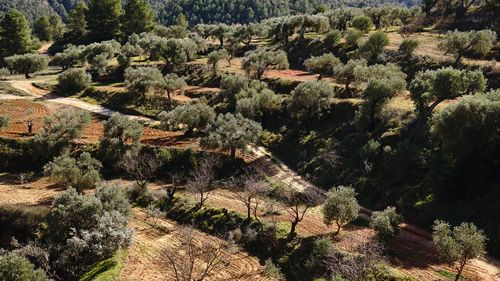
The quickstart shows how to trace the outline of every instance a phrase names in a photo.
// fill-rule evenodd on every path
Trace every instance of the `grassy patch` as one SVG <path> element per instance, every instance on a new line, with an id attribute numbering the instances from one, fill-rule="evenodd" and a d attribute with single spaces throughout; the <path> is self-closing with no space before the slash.
<path id="1" fill-rule="evenodd" d="M 102 261 L 95 264 L 84 274 L 82 276 L 78 281 L 108 281 L 117 280 L 120 273 L 124 266 L 124 262 L 127 256 L 127 251 L 122 249 L 116 253 L 113 257 Z"/>
<path id="2" fill-rule="evenodd" d="M 13 87 L 7 82 L 0 82 L 0 94 L 6 94 L 20 96 L 30 96 L 29 94 L 17 89 Z"/>
<path id="3" fill-rule="evenodd" d="M 438 269 L 440 270 L 436 270 L 436 274 L 437 273 L 442 276 L 448 279 L 453 280 L 455 279 L 456 274 L 453 272 L 451 272 L 446 270 Z M 468 279 L 465 279 L 462 275 L 459 279 L 459 281 L 465 281 Z"/>

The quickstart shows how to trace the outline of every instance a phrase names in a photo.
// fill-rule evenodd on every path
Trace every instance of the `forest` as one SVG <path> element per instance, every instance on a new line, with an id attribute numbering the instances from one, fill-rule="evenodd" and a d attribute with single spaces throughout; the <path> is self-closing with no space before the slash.
<path id="1" fill-rule="evenodd" d="M 335 1 L 120 0 L 52 1 L 0 1 L 0 281 L 94 280 L 164 280 L 187 281 L 222 280 L 329 281 L 500 280 L 500 132 L 500 46 L 498 38 L 500 5 L 495 1 Z"/>

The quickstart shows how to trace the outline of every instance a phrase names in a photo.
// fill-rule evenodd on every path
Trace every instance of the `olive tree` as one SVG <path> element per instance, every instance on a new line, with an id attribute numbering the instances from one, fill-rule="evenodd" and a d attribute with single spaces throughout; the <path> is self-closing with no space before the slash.
<path id="1" fill-rule="evenodd" d="M 163 112 L 158 115 L 159 119 L 163 127 L 170 128 L 180 127 L 185 128 L 185 135 L 189 136 L 193 134 L 194 130 L 201 130 L 205 129 L 207 125 L 211 123 L 215 120 L 216 114 L 213 108 L 207 104 L 200 102 L 195 103 L 189 103 L 184 105 L 178 106 L 171 111 L 167 112 Z"/>
<path id="2" fill-rule="evenodd" d="M 151 152 L 147 152 L 139 151 L 133 150 L 135 151 L 128 151 L 123 157 L 118 164 L 121 168 L 125 170 L 127 174 L 131 176 L 135 181 L 138 187 L 144 192 L 147 188 L 147 184 L 156 178 L 156 173 L 160 167 L 161 164 L 155 153 Z"/>
<path id="3" fill-rule="evenodd" d="M 164 78 L 162 88 L 166 91 L 170 106 L 172 103 L 172 97 L 173 92 L 178 91 L 180 90 L 182 93 L 187 86 L 187 84 L 184 79 L 180 77 L 177 74 L 173 73 L 171 74 L 167 74 Z"/>
<path id="4" fill-rule="evenodd" d="M 217 74 L 218 70 L 218 65 L 219 61 L 224 60 L 229 60 L 229 56 L 230 57 L 226 49 L 218 49 L 220 50 L 216 50 L 210 53 L 207 58 L 207 64 L 211 66 L 214 76 Z"/>
<path id="5" fill-rule="evenodd" d="M 356 199 L 356 193 L 352 187 L 339 186 L 330 190 L 328 197 L 322 209 L 323 216 L 325 224 L 330 225 L 334 222 L 338 226 L 334 234 L 334 235 L 338 235 L 341 229 L 341 227 L 349 223 L 357 218 L 359 214 L 360 207 Z"/>
<path id="6" fill-rule="evenodd" d="M 378 240 L 383 243 L 390 243 L 399 232 L 400 228 L 400 224 L 402 221 L 402 216 L 397 213 L 395 207 L 388 207 L 382 211 L 374 211 L 371 216 L 370 227 L 374 229 L 376 233 Z"/>
<path id="7" fill-rule="evenodd" d="M 483 57 L 489 53 L 496 43 L 496 33 L 491 30 L 487 30 L 462 32 L 456 30 L 454 31 L 449 31 L 438 46 L 442 50 L 447 54 L 453 54 L 455 59 L 455 64 L 460 64 L 462 57 L 468 54 L 473 54 L 480 57 Z"/>
<path id="8" fill-rule="evenodd" d="M 57 195 L 54 199 L 47 218 L 47 237 L 50 256 L 53 257 L 52 267 L 58 270 L 65 279 L 72 280 L 76 279 L 91 265 L 104 259 L 112 257 L 120 248 L 127 247 L 132 242 L 133 231 L 127 227 L 131 216 L 131 207 L 124 188 L 115 186 L 101 186 L 95 193 L 81 194 L 74 189 L 70 189 Z"/>
<path id="9" fill-rule="evenodd" d="M 82 58 L 83 51 L 83 47 L 78 47 L 70 45 L 70 46 L 66 47 L 63 52 L 58 53 L 54 55 L 50 62 L 50 65 L 55 66 L 61 67 L 63 71 L 67 70 L 76 66 L 82 63 L 83 63 L 83 56 Z"/>
<path id="10" fill-rule="evenodd" d="M 368 117 L 368 129 L 371 133 L 375 128 L 375 119 L 385 104 L 387 100 L 391 98 L 406 88 L 406 74 L 403 73 L 398 66 L 391 64 L 383 65 L 377 64 L 366 67 L 359 67 L 355 69 L 355 80 L 359 88 L 363 90 L 362 95 L 364 99 L 364 102 L 361 108 L 361 113 Z"/>
<path id="11" fill-rule="evenodd" d="M 376 31 L 369 35 L 368 39 L 360 44 L 359 51 L 363 57 L 371 61 L 377 62 L 379 58 L 383 51 L 384 47 L 389 46 L 389 41 L 388 37 L 385 33 L 380 31 Z"/>
<path id="12" fill-rule="evenodd" d="M 90 72 L 92 73 L 93 79 L 103 75 L 107 73 L 111 63 L 111 60 L 116 57 L 120 50 L 121 46 L 117 41 L 112 40 L 110 41 L 104 41 L 100 43 L 93 43 L 86 46 L 83 50 L 82 55 L 90 67 Z"/>
<path id="13" fill-rule="evenodd" d="M 142 126 L 139 122 L 128 117 L 117 113 L 108 119 L 104 124 L 104 134 L 100 141 L 100 151 L 101 157 L 107 164 L 116 165 L 128 151 L 132 151 L 138 149 L 143 130 Z"/>
<path id="14" fill-rule="evenodd" d="M 326 109 L 330 103 L 330 99 L 334 96 L 334 89 L 327 83 L 323 81 L 307 81 L 300 84 L 292 91 L 288 106 L 288 110 L 293 117 L 302 120 L 309 120 L 313 118 L 317 118 L 321 115 L 322 111 Z"/>
<path id="15" fill-rule="evenodd" d="M 17 253 L 13 252 L 3 252 L 3 249 L 0 253 L 0 280 L 13 281 L 22 281 L 26 280 L 35 281 L 50 281 L 45 272 L 41 269 L 36 269 L 34 265 L 30 262 L 28 258 L 24 257 Z"/>
<path id="16" fill-rule="evenodd" d="M 81 69 L 68 69 L 57 77 L 58 83 L 57 88 L 59 92 L 72 94 L 77 93 L 86 89 L 91 85 L 92 80 L 91 76 L 85 70 Z"/>
<path id="17" fill-rule="evenodd" d="M 452 228 L 448 223 L 438 220 L 434 222 L 433 229 L 433 241 L 437 248 L 439 253 L 445 260 L 447 262 L 456 266 L 457 272 L 455 279 L 455 281 L 459 281 L 463 269 L 469 260 L 483 256 L 485 253 L 485 248 L 486 238 L 482 230 L 478 229 L 473 223 L 463 223 L 460 225 Z"/>
<path id="18" fill-rule="evenodd" d="M 352 27 L 363 32 L 363 33 L 367 33 L 372 29 L 373 25 L 372 21 L 369 17 L 362 15 L 361 15 L 353 18 L 350 22 L 351 27 Z"/>
<path id="19" fill-rule="evenodd" d="M 42 122 L 42 130 L 30 141 L 32 158 L 37 159 L 43 162 L 61 154 L 67 150 L 71 142 L 82 135 L 84 129 L 91 122 L 91 116 L 88 112 L 81 110 L 67 110 L 44 118 Z"/>
<path id="20" fill-rule="evenodd" d="M 30 74 L 47 69 L 49 61 L 48 56 L 40 54 L 26 54 L 22 55 L 14 55 L 9 57 L 3 58 L 8 68 L 11 72 L 24 74 L 27 80 L 31 78 Z"/>
<path id="21" fill-rule="evenodd" d="M 229 149 L 231 157 L 235 158 L 237 149 L 244 149 L 248 145 L 257 142 L 262 132 L 262 128 L 260 124 L 244 117 L 240 114 L 234 115 L 230 113 L 225 114 L 220 114 L 214 122 L 208 125 L 206 130 L 207 136 L 201 139 L 201 146 L 208 148 L 214 148 Z"/>
<path id="22" fill-rule="evenodd" d="M 260 48 L 254 51 L 247 52 L 242 62 L 242 69 L 250 76 L 252 76 L 258 79 L 261 79 L 265 72 L 269 69 L 279 69 L 277 70 L 287 69 L 289 66 L 287 55 L 283 50 L 273 51 L 268 51 L 262 48 Z"/>
<path id="23" fill-rule="evenodd" d="M 304 15 L 299 15 L 291 17 L 291 25 L 297 29 L 299 33 L 299 40 L 303 41 L 305 39 L 305 35 L 306 31 L 311 30 L 317 33 L 325 33 L 329 28 L 329 22 L 328 18 L 322 15 L 316 15 L 302 14 Z"/>
<path id="24" fill-rule="evenodd" d="M 410 84 L 409 88 L 411 96 L 415 104 L 419 120 L 424 124 L 431 115 L 434 109 L 445 100 L 457 98 L 463 95 L 472 94 L 483 92 L 486 88 L 487 81 L 483 74 L 480 70 L 471 71 L 455 69 L 450 67 L 434 70 L 429 70 L 418 73 Z"/>
<path id="25" fill-rule="evenodd" d="M 152 67 L 139 67 L 137 68 L 127 68 L 124 75 L 125 81 L 125 86 L 130 93 L 135 96 L 140 96 L 141 102 L 145 102 L 148 93 L 154 93 L 158 92 L 163 88 L 164 84 L 164 78 L 160 70 L 156 68 Z"/>
<path id="26" fill-rule="evenodd" d="M 260 173 L 256 171 L 247 170 L 243 175 L 239 177 L 232 180 L 236 197 L 245 205 L 246 209 L 247 217 L 247 221 L 250 221 L 253 213 L 255 219 L 258 221 L 258 214 L 257 214 L 259 202 L 258 198 L 265 195 L 269 191 L 269 187 Z"/>
<path id="27" fill-rule="evenodd" d="M 54 181 L 58 184 L 66 187 L 67 188 L 71 187 L 76 189 L 79 193 L 86 189 L 94 188 L 100 180 L 100 176 L 99 171 L 102 165 L 88 153 L 84 152 L 77 158 L 73 158 L 66 154 L 55 158 L 44 166 L 44 174 Z"/>
<path id="28" fill-rule="evenodd" d="M 367 61 L 363 59 L 356 60 L 351 59 L 347 63 L 343 64 L 342 63 L 338 65 L 334 68 L 334 75 L 335 79 L 339 82 L 343 82 L 345 85 L 346 90 L 348 90 L 351 83 L 355 81 L 356 77 L 355 74 L 355 70 L 358 68 L 367 66 Z"/>
<path id="29" fill-rule="evenodd" d="M 356 29 L 351 29 L 346 33 L 345 38 L 346 43 L 347 47 L 352 48 L 354 49 L 358 47 L 358 44 L 360 40 L 363 36 L 363 32 Z"/>
<path id="30" fill-rule="evenodd" d="M 322 79 L 324 75 L 329 75 L 333 74 L 335 67 L 341 63 L 339 59 L 332 54 L 330 52 L 329 54 L 325 54 L 321 56 L 316 57 L 314 56 L 306 60 L 305 60 L 304 64 L 307 70 L 310 72 L 319 74 L 318 81 Z"/>
<path id="31" fill-rule="evenodd" d="M 267 88 L 254 88 L 253 89 L 251 85 L 249 89 L 243 89 L 238 95 L 236 103 L 236 112 L 241 114 L 245 117 L 254 120 L 264 122 L 266 119 L 266 117 L 272 114 L 281 110 L 284 98 L 273 91 Z"/>
<path id="32" fill-rule="evenodd" d="M 320 195 L 315 189 L 309 188 L 303 191 L 299 191 L 292 187 L 285 187 L 278 191 L 278 199 L 283 207 L 292 218 L 290 231 L 289 232 L 287 238 L 288 241 L 292 241 L 296 235 L 296 228 L 300 222 L 302 222 L 307 212 L 312 208 L 320 204 L 322 199 Z"/>

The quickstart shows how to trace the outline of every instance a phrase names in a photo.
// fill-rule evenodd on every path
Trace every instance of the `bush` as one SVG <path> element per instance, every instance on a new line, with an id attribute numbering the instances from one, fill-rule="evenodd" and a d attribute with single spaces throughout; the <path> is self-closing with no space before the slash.
<path id="1" fill-rule="evenodd" d="M 370 17 L 365 16 L 361 15 L 356 17 L 351 20 L 351 25 L 352 27 L 361 31 L 364 33 L 367 33 L 373 26 L 373 24 L 370 18 Z"/>
<path id="2" fill-rule="evenodd" d="M 103 186 L 99 188 L 95 194 L 84 195 L 77 193 L 75 189 L 70 189 L 58 195 L 54 200 L 47 221 L 48 239 L 50 247 L 51 256 L 56 258 L 53 263 L 57 270 L 70 280 L 81 274 L 92 264 L 114 255 L 117 250 L 130 244 L 132 237 L 132 231 L 127 227 L 131 214 L 131 207 L 126 197 L 124 188 Z"/>
<path id="3" fill-rule="evenodd" d="M 35 269 L 35 267 L 28 259 L 17 254 L 12 252 L 4 253 L 2 254 L 0 251 L 0 280 L 9 281 L 48 281 L 50 280 L 46 275 L 44 271 L 40 269 Z"/>
<path id="4" fill-rule="evenodd" d="M 10 121 L 10 117 L 5 115 L 0 115 L 0 130 L 6 129 L 5 128 L 9 126 Z"/>
<path id="5" fill-rule="evenodd" d="M 69 95 L 77 93 L 86 89 L 90 86 L 92 80 L 91 76 L 85 70 L 81 69 L 71 69 L 64 72 L 58 76 L 58 84 L 57 88 L 58 92 L 65 95 Z"/>
<path id="6" fill-rule="evenodd" d="M 400 46 L 399 47 L 399 52 L 406 57 L 410 57 L 419 45 L 419 41 L 415 39 L 404 39 Z"/>

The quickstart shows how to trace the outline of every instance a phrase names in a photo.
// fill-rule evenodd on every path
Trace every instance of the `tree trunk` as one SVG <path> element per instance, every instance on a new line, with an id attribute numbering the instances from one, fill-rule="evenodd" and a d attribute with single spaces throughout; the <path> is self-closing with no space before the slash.
<path id="1" fill-rule="evenodd" d="M 299 222 L 296 218 L 291 224 L 291 228 L 287 238 L 288 241 L 292 241 L 295 236 L 296 226 L 297 226 Z"/>
<path id="2" fill-rule="evenodd" d="M 247 203 L 247 220 L 250 221 L 251 217 L 251 198 L 248 198 Z"/>
<path id="3" fill-rule="evenodd" d="M 232 147 L 230 149 L 230 154 L 232 159 L 235 159 L 236 157 L 236 148 Z"/>

